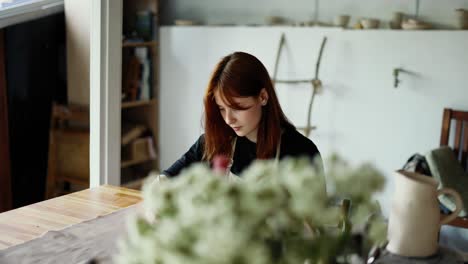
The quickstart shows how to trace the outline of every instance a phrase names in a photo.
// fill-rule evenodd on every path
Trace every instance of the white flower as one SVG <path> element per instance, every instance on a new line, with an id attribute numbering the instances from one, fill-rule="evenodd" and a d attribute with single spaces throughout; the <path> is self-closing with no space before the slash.
<path id="1" fill-rule="evenodd" d="M 198 263 L 202 264 L 235 263 L 251 263 L 253 259 L 258 263 L 298 263 L 308 259 L 312 262 L 327 258 L 334 252 L 340 252 L 349 233 L 343 232 L 337 227 L 343 216 L 341 209 L 330 203 L 344 197 L 351 198 L 355 209 L 348 218 L 361 225 L 374 210 L 371 200 L 372 194 L 383 186 L 383 177 L 371 165 L 364 165 L 354 170 L 336 157 L 330 172 L 328 194 L 321 166 L 313 166 L 307 158 L 302 159 L 284 159 L 278 164 L 272 161 L 255 161 L 242 175 L 243 181 L 228 181 L 212 173 L 210 169 L 204 165 L 198 164 L 183 171 L 179 177 L 162 182 L 156 182 L 150 179 L 143 188 L 144 206 L 145 210 L 152 218 L 135 217 L 128 222 L 127 238 L 119 243 L 120 252 L 116 259 L 120 263 Z M 381 233 L 382 226 L 375 226 L 374 230 L 377 235 Z"/>

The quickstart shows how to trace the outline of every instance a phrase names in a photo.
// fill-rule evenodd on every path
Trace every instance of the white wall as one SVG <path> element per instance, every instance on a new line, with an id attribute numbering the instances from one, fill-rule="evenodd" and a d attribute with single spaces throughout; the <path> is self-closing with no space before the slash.
<path id="1" fill-rule="evenodd" d="M 160 142 L 161 168 L 167 168 L 188 149 L 202 132 L 202 97 L 212 69 L 221 57 L 238 50 L 251 53 L 258 57 L 272 74 L 275 56 L 281 33 L 285 31 L 287 41 L 281 60 L 278 79 L 311 78 L 315 68 L 315 61 L 322 38 L 325 34 L 329 38 L 323 55 L 320 76 L 325 86 L 323 93 L 316 97 L 311 120 L 318 128 L 311 136 L 325 158 L 335 151 L 353 163 L 368 161 L 374 162 L 389 178 L 386 195 L 394 188 L 390 177 L 392 171 L 401 168 L 409 156 L 416 152 L 423 153 L 438 146 L 440 133 L 443 107 L 449 107 L 468 110 L 468 85 L 465 78 L 468 68 L 468 31 L 357 31 L 336 29 L 280 27 L 165 27 L 161 28 L 160 64 Z M 277 91 L 282 105 L 288 117 L 298 126 L 305 126 L 307 106 L 311 90 L 310 85 L 296 86 L 277 85 Z M 401 85 L 394 89 L 392 72 L 394 67 L 401 67 L 413 73 L 400 75 Z M 388 205 L 387 195 L 383 199 L 385 211 Z"/>
<path id="2" fill-rule="evenodd" d="M 90 24 L 91 0 L 82 1 L 70 0 L 65 0 L 66 41 L 67 43 L 67 84 L 68 100 L 70 103 L 82 105 L 89 105 L 90 99 L 90 81 L 89 77 L 90 73 Z"/>
<path id="3" fill-rule="evenodd" d="M 265 24 L 265 17 L 270 16 L 281 16 L 293 22 L 313 20 L 316 8 L 314 0 L 294 0 L 290 1 L 280 0 L 238 0 L 234 1 L 228 0 L 173 0 L 169 1 L 163 1 L 161 11 L 163 16 L 162 21 L 165 24 L 173 24 L 175 19 L 192 19 L 207 24 L 233 23 L 243 25 L 254 23 L 255 24 Z M 346 13 L 352 16 L 352 23 L 359 17 L 373 17 L 385 20 L 390 20 L 394 11 L 399 11 L 413 15 L 415 12 L 416 0 L 321 0 L 319 3 L 319 20 L 326 22 L 331 22 L 336 15 Z M 454 9 L 459 8 L 468 8 L 468 0 L 421 0 L 419 12 L 421 18 L 430 20 L 430 21 L 445 27 L 449 27 L 455 24 L 455 14 Z"/>

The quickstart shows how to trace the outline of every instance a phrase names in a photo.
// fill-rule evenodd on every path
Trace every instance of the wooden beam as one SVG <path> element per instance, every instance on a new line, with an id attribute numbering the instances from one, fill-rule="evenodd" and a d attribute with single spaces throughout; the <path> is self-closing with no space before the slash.
<path id="1" fill-rule="evenodd" d="M 1 163 L 0 170 L 0 212 L 10 210 L 12 205 L 11 176 L 11 167 L 9 152 L 8 118 L 7 90 L 6 79 L 5 58 L 4 31 L 0 29 L 0 159 Z"/>

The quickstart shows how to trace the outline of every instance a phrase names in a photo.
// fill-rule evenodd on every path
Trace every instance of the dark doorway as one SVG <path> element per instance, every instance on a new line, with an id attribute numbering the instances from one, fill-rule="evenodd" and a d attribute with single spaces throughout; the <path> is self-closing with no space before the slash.
<path id="1" fill-rule="evenodd" d="M 2 29 L 0 32 L 0 212 L 6 211 L 11 209 L 12 204 L 11 203 L 11 180 L 10 165 L 9 148 L 8 125 L 7 89 L 6 84 L 5 68 L 4 37 L 4 33 Z"/>
<path id="2" fill-rule="evenodd" d="M 5 58 L 8 107 L 9 136 L 11 165 L 12 203 L 14 208 L 40 201 L 44 199 L 45 186 L 47 172 L 49 129 L 52 100 L 65 103 L 66 99 L 66 56 L 65 33 L 65 21 L 64 12 L 8 27 L 5 30 Z"/>

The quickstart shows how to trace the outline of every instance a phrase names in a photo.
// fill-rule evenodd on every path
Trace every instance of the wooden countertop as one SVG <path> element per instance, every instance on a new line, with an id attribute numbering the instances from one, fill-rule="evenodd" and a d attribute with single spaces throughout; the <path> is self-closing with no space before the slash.
<path id="1" fill-rule="evenodd" d="M 98 187 L 73 193 L 5 212 L 0 214 L 0 250 L 34 239 L 51 230 L 60 230 L 71 225 L 79 223 L 114 212 L 137 203 L 142 200 L 140 192 L 126 188 L 104 185 Z"/>

